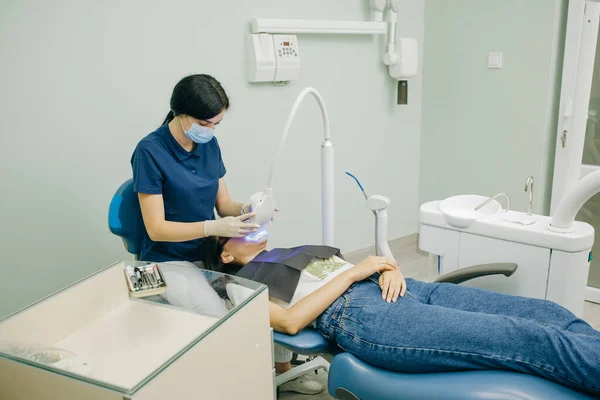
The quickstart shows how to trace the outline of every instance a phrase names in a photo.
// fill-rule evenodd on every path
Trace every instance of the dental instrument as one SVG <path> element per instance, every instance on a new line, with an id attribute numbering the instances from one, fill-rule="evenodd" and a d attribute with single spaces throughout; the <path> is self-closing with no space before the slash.
<path id="1" fill-rule="evenodd" d="M 507 200 L 507 207 L 506 211 L 510 211 L 511 205 L 511 201 L 509 196 L 505 193 L 497 193 L 480 204 L 474 208 L 476 212 L 477 211 L 482 208 L 488 204 L 492 201 L 499 197 L 505 197 Z"/>
<path id="2" fill-rule="evenodd" d="M 126 282 L 131 296 L 139 298 L 149 296 L 161 294 L 166 292 L 166 282 L 157 264 L 153 263 L 142 266 L 137 266 L 133 267 L 129 265 L 125 266 L 124 271 Z"/>
<path id="3" fill-rule="evenodd" d="M 155 266 L 152 267 L 152 272 L 155 278 L 158 285 L 162 284 L 162 280 L 158 271 L 157 267 Z"/>
<path id="4" fill-rule="evenodd" d="M 126 272 L 129 277 L 130 281 L 131 280 L 133 288 L 137 290 L 139 286 L 139 284 L 138 279 L 134 270 L 131 266 L 127 266 L 126 268 Z"/>
<path id="5" fill-rule="evenodd" d="M 247 236 L 247 240 L 257 241 L 268 235 L 267 228 L 275 212 L 276 204 L 273 191 L 275 172 L 285 145 L 289 130 L 299 107 L 306 96 L 310 94 L 316 99 L 321 111 L 324 128 L 325 139 L 322 145 L 322 232 L 323 245 L 333 246 L 334 242 L 334 177 L 333 173 L 334 153 L 334 148 L 330 138 L 329 119 L 326 106 L 323 99 L 316 89 L 308 87 L 301 91 L 291 109 L 276 153 L 271 165 L 266 185 L 263 191 L 253 194 L 250 199 L 252 211 L 256 213 L 249 221 L 261 226 L 257 231 Z"/>
<path id="6" fill-rule="evenodd" d="M 391 202 L 389 198 L 379 195 L 368 195 L 359 181 L 354 175 L 348 172 L 344 173 L 354 179 L 361 190 L 363 195 L 365 198 L 367 207 L 372 211 L 375 217 L 375 247 L 376 255 L 386 257 L 395 262 L 395 259 L 388 243 L 387 236 L 388 215 L 387 210 Z"/>
<path id="7" fill-rule="evenodd" d="M 136 275 L 137 280 L 140 286 L 142 285 L 142 276 L 139 268 L 135 266 L 134 271 Z"/>
<path id="8" fill-rule="evenodd" d="M 145 269 L 145 274 L 147 277 L 151 287 L 154 288 L 158 286 L 158 282 L 157 282 L 153 273 L 153 269 L 152 266 L 147 266 Z"/>

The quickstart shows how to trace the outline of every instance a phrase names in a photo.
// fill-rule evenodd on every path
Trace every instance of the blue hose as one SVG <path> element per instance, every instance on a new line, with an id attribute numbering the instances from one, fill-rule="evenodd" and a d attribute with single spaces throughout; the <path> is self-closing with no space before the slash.
<path id="1" fill-rule="evenodd" d="M 346 172 L 344 173 L 354 179 L 363 193 L 364 193 L 364 189 L 363 187 L 357 178 L 352 174 L 348 172 Z"/>

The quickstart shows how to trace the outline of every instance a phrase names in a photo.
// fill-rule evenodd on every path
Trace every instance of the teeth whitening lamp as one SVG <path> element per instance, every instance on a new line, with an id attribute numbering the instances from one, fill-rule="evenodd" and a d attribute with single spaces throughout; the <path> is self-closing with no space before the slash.
<path id="1" fill-rule="evenodd" d="M 304 98 L 310 93 L 316 99 L 320 108 L 323 120 L 325 139 L 322 145 L 322 226 L 322 244 L 330 246 L 334 246 L 334 177 L 333 173 L 334 159 L 334 148 L 330 139 L 329 120 L 325 104 L 319 92 L 309 87 L 300 92 L 289 114 L 278 149 L 273 160 L 269 173 L 266 185 L 263 191 L 253 194 L 250 199 L 252 211 L 256 213 L 250 222 L 260 225 L 259 229 L 245 238 L 248 240 L 257 241 L 268 235 L 267 228 L 275 212 L 276 202 L 273 193 L 274 175 L 292 123 L 298 109 Z"/>

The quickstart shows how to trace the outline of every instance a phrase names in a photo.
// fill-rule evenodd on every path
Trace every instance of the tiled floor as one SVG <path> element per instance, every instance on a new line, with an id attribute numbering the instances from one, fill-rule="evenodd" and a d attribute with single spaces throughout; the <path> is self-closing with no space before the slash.
<path id="1" fill-rule="evenodd" d="M 410 237 L 398 239 L 390 242 L 390 247 L 405 276 L 425 281 L 431 280 L 428 273 L 428 257 L 417 251 L 416 238 L 412 236 Z M 596 329 L 600 330 L 600 304 L 586 302 L 583 317 L 586 321 Z M 318 395 L 304 395 L 293 393 L 282 393 L 278 398 L 282 400 L 333 400 L 326 390 Z M 373 247 L 344 255 L 349 262 L 356 263 L 365 257 L 374 254 Z M 327 380 L 327 374 L 322 370 L 314 377 L 326 386 Z"/>

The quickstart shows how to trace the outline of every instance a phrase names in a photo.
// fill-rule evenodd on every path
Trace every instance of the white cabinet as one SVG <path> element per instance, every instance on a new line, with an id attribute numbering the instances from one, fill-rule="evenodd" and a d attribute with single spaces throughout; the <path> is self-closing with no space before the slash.
<path id="1" fill-rule="evenodd" d="M 157 399 L 273 399 L 272 358 L 267 291 L 265 286 L 237 278 L 236 283 L 253 289 L 252 295 L 243 303 L 218 318 L 160 303 L 139 299 L 129 298 L 123 274 L 124 263 L 117 263 L 1 321 L 0 328 L 0 398 L 29 400 L 42 399 L 132 399 L 136 400 Z M 31 347 L 61 349 L 74 354 L 86 362 L 87 370 L 69 370 L 44 363 L 14 351 L 20 347 L 24 349 Z M 216 273 L 206 271 L 207 277 L 214 279 Z"/>
<path id="2" fill-rule="evenodd" d="M 519 267 L 515 273 L 510 278 L 500 275 L 482 277 L 463 283 L 463 285 L 481 288 L 503 293 L 530 297 L 544 299 L 546 295 L 546 289 L 550 260 L 550 250 L 544 248 L 465 233 L 460 234 L 460 248 L 458 257 L 459 269 L 475 265 L 492 262 L 501 263 L 516 263 Z"/>

